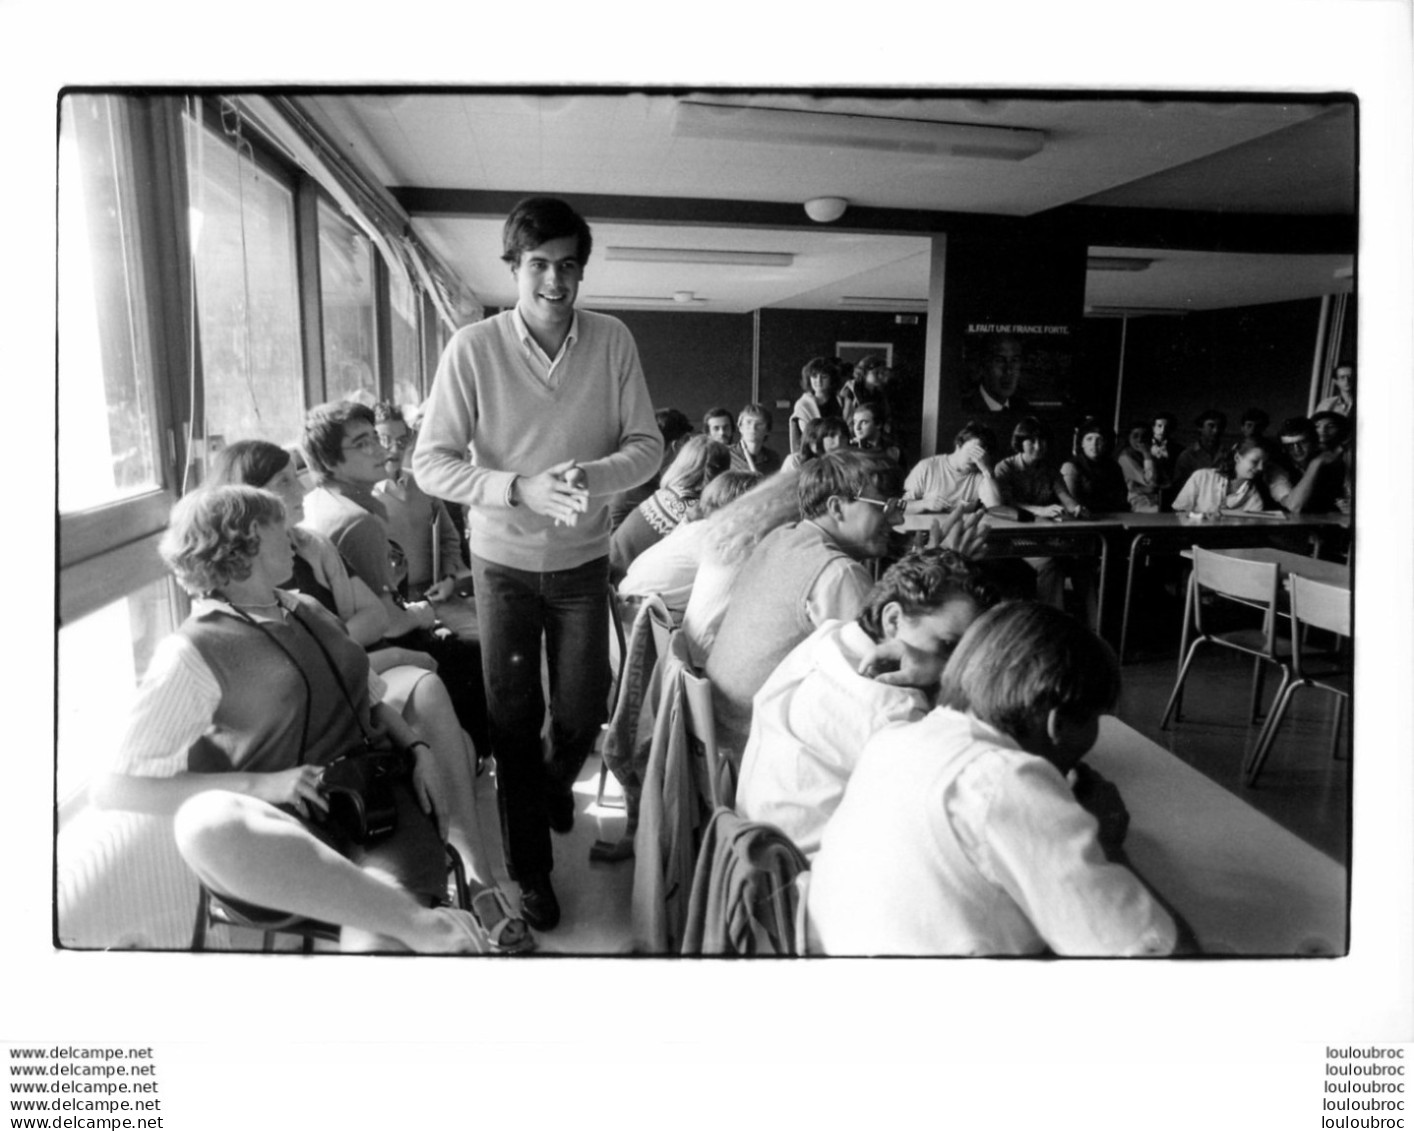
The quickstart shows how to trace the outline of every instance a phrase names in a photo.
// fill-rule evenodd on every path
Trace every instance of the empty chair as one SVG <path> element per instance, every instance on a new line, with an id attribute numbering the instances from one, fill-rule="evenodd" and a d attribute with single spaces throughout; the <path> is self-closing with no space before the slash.
<path id="1" fill-rule="evenodd" d="M 1352 674 L 1349 657 L 1339 649 L 1352 632 L 1351 597 L 1348 589 L 1292 575 L 1290 579 L 1292 632 L 1292 678 L 1280 692 L 1246 769 L 1246 785 L 1254 785 L 1270 750 L 1290 702 L 1299 686 L 1319 688 L 1336 695 L 1336 708 L 1332 731 L 1331 753 L 1335 756 L 1350 694 Z M 1337 648 L 1317 650 L 1306 648 L 1307 629 L 1317 629 L 1337 635 Z"/>
<path id="2" fill-rule="evenodd" d="M 1258 719 L 1265 665 L 1277 665 L 1283 676 L 1276 695 L 1279 699 L 1291 679 L 1291 669 L 1277 631 L 1279 583 L 1279 567 L 1274 563 L 1235 558 L 1194 546 L 1193 555 L 1194 565 L 1185 605 L 1181 669 L 1159 726 L 1166 729 L 1170 720 L 1179 720 L 1183 687 L 1200 646 L 1210 644 L 1255 657 L 1249 719 Z M 1211 622 L 1215 610 L 1205 611 L 1203 596 L 1207 593 L 1262 611 L 1261 627 L 1215 632 Z"/>

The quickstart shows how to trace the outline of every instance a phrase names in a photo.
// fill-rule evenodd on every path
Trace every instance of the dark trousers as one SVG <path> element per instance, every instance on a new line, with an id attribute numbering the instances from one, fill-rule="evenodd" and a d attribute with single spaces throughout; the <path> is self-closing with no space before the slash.
<path id="1" fill-rule="evenodd" d="M 491 746 L 496 758 L 499 800 L 508 868 L 516 880 L 550 872 L 554 864 L 545 806 L 547 791 L 568 788 L 576 779 L 606 720 L 609 683 L 608 560 L 605 556 L 573 569 L 541 573 L 520 570 L 473 558 L 473 572 L 491 730 Z M 548 662 L 551 723 L 548 757 L 542 739 L 545 709 L 540 662 L 542 639 Z"/>

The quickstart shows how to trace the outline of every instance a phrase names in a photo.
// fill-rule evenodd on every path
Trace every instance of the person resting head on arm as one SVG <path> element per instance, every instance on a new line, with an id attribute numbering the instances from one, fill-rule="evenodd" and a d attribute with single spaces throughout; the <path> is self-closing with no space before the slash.
<path id="1" fill-rule="evenodd" d="M 786 833 L 807 857 L 818 851 L 822 831 L 840 801 L 860 753 L 872 735 L 887 726 L 918 720 L 931 707 L 944 663 L 970 623 L 997 598 L 972 563 L 950 549 L 915 550 L 890 567 L 871 590 L 863 610 L 854 621 L 828 621 L 783 659 L 754 698 L 751 725 L 736 795 L 736 810 L 749 820 L 770 822 Z"/>
<path id="2" fill-rule="evenodd" d="M 991 429 L 975 421 L 968 421 L 954 437 L 954 447 L 952 453 L 922 459 L 908 474 L 904 488 L 905 505 L 908 513 L 941 513 L 978 502 L 989 508 L 1002 505 L 1002 497 L 993 474 L 997 439 Z"/>
<path id="3" fill-rule="evenodd" d="M 825 829 L 807 895 L 807 928 L 812 948 L 830 954 L 988 955 L 1027 954 L 1155 956 L 1171 953 L 1179 936 L 1174 921 L 1130 870 L 1106 860 L 1099 823 L 1077 800 L 1066 778 L 1096 742 L 1100 715 L 1113 708 L 1120 690 L 1119 666 L 1112 650 L 1076 620 L 1057 610 L 1031 601 L 997 605 L 972 623 L 944 669 L 937 707 L 919 722 L 883 730 L 867 744 L 839 807 Z"/>

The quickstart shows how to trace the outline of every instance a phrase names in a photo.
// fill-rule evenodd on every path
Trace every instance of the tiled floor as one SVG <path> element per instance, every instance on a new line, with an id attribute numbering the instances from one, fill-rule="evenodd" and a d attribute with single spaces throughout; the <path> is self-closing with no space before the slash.
<path id="1" fill-rule="evenodd" d="M 552 880 L 562 911 L 562 922 L 554 931 L 537 934 L 538 955 L 623 955 L 629 952 L 631 940 L 629 911 L 633 879 L 633 859 L 611 864 L 590 861 L 590 849 L 596 840 L 618 842 L 625 828 L 624 810 L 610 804 L 622 800 L 617 781 L 609 774 L 603 806 L 596 804 L 599 758 L 591 756 L 575 787 L 577 814 L 571 833 L 553 836 L 555 863 Z M 478 779 L 478 811 L 483 821 L 497 821 L 495 796 L 488 775 Z M 500 855 L 498 838 L 487 838 L 496 841 L 495 869 L 505 892 L 516 893 L 516 886 L 507 878 Z"/>

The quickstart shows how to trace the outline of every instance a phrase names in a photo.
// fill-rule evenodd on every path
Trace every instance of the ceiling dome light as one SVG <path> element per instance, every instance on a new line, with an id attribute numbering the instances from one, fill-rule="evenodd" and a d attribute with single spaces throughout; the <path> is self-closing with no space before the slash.
<path id="1" fill-rule="evenodd" d="M 829 223 L 839 219 L 847 209 L 849 203 L 846 199 L 838 197 L 818 197 L 806 201 L 803 206 L 809 218 L 816 222 L 823 223 Z"/>

